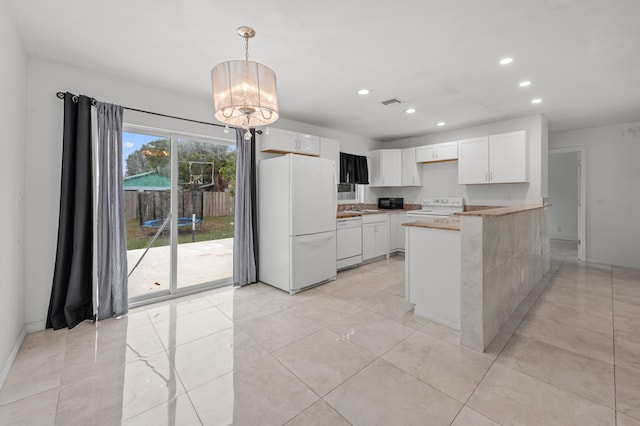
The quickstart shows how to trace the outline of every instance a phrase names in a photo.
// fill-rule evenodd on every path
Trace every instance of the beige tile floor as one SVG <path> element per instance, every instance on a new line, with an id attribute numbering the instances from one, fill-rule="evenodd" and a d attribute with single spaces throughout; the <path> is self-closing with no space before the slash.
<path id="1" fill-rule="evenodd" d="M 460 346 L 458 332 L 414 316 L 403 298 L 403 257 L 396 257 L 340 273 L 338 280 L 293 297 L 260 283 L 240 289 L 224 288 L 135 309 L 125 318 L 82 324 L 72 330 L 46 331 L 27 335 L 0 395 L 0 425 L 227 425 L 351 425 L 640 425 L 640 295 L 640 270 L 577 262 L 572 245 L 554 241 L 552 269 L 542 296 L 529 298 L 506 325 L 485 354 Z"/>

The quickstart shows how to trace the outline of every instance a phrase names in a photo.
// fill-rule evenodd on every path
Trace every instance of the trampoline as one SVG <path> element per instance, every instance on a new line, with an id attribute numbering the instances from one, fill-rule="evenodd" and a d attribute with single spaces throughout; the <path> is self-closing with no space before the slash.
<path id="1" fill-rule="evenodd" d="M 177 217 L 177 226 L 180 227 L 192 226 L 201 222 L 201 218 Z M 166 219 L 154 219 L 145 221 L 142 225 L 143 227 L 152 228 L 159 228 L 163 227 L 164 222 L 165 223 Z"/>

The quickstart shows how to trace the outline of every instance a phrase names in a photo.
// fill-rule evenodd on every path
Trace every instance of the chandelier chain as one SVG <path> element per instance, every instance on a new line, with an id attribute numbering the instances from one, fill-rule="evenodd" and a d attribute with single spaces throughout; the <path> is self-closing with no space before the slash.
<path id="1" fill-rule="evenodd" d="M 245 62 L 248 63 L 249 53 L 248 55 L 248 50 L 249 34 L 247 33 L 246 32 L 244 36 L 245 40 Z"/>

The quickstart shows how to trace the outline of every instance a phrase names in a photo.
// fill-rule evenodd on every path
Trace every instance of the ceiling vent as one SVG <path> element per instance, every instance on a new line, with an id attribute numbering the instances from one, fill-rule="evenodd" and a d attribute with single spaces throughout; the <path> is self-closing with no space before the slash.
<path id="1" fill-rule="evenodd" d="M 382 102 L 383 105 L 388 106 L 397 103 L 402 103 L 402 101 L 396 98 L 393 98 L 383 101 Z"/>

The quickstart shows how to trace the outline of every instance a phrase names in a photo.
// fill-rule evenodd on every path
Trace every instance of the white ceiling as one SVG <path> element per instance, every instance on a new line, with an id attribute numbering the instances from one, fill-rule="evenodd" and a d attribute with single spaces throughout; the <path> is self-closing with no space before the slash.
<path id="1" fill-rule="evenodd" d="M 310 1 L 298 0 L 109 0 L 8 0 L 29 54 L 145 81 L 197 96 L 210 98 L 210 68 L 219 62 L 243 58 L 243 40 L 235 34 L 239 25 L 251 25 L 258 34 L 249 44 L 250 59 L 271 67 L 277 73 L 281 117 L 342 130 L 384 141 L 454 129 L 481 123 L 541 113 L 549 119 L 551 131 L 557 131 L 640 119 L 640 0 L 397 0 L 391 1 L 337 0 Z M 403 105 L 381 106 L 381 101 L 395 97 L 405 101 Z M 498 66 L 498 59 L 511 55 L 515 61 L 509 66 Z M 517 83 L 526 78 L 533 82 L 529 88 L 519 88 Z M 372 92 L 363 98 L 355 92 L 364 86 Z M 544 99 L 538 106 L 529 103 L 534 96 Z M 418 109 L 413 115 L 403 113 L 408 106 Z M 448 126 L 436 129 L 436 121 L 446 121 Z"/>

